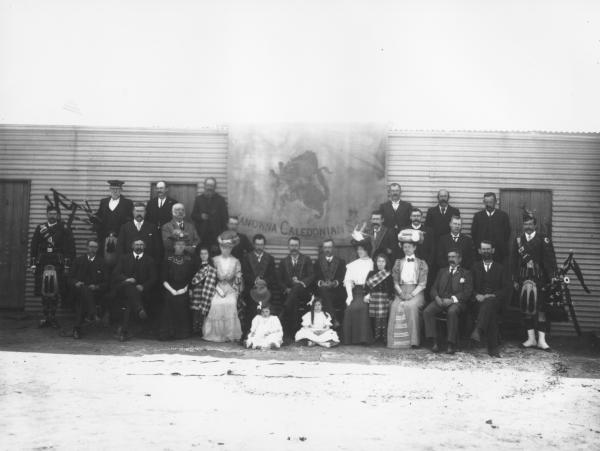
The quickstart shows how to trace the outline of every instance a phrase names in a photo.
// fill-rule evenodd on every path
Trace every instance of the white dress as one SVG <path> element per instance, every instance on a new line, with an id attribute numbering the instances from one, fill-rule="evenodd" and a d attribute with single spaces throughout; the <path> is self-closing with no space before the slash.
<path id="1" fill-rule="evenodd" d="M 332 324 L 330 315 L 326 314 L 323 312 L 314 312 L 314 319 L 311 323 L 311 312 L 303 314 L 302 321 L 302 328 L 296 332 L 295 341 L 299 341 L 305 339 L 317 343 L 323 343 L 331 341 L 339 344 L 339 339 L 337 333 L 331 329 Z"/>
<path id="2" fill-rule="evenodd" d="M 266 318 L 259 314 L 252 319 L 251 329 L 246 342 L 246 347 L 259 348 L 268 348 L 272 345 L 278 348 L 281 346 L 283 339 L 283 332 L 281 324 L 277 316 L 271 315 Z"/>
<path id="3" fill-rule="evenodd" d="M 217 272 L 217 291 L 212 299 L 209 312 L 205 319 L 203 326 L 203 339 L 208 341 L 221 342 L 240 340 L 242 334 L 240 321 L 238 316 L 237 305 L 238 297 L 241 290 L 241 266 L 239 261 L 234 257 L 225 258 L 222 256 L 216 256 L 213 261 Z"/>

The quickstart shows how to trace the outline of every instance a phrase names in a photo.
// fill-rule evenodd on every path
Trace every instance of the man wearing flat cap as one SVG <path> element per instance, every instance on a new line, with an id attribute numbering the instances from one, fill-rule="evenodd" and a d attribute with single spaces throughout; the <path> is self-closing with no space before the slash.
<path id="1" fill-rule="evenodd" d="M 95 215 L 96 221 L 96 228 L 100 249 L 100 254 L 104 256 L 106 240 L 109 237 L 117 238 L 122 225 L 129 221 L 133 220 L 133 202 L 121 195 L 122 189 L 124 182 L 120 180 L 109 180 L 110 197 L 107 197 L 100 200 L 100 204 L 98 210 Z M 116 248 L 116 240 L 114 244 Z"/>

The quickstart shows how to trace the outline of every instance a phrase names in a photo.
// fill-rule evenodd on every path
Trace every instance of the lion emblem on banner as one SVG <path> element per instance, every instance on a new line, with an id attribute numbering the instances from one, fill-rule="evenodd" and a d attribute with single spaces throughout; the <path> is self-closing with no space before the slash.
<path id="1" fill-rule="evenodd" d="M 325 174 L 333 174 L 326 166 L 319 166 L 318 158 L 315 152 L 309 150 L 291 159 L 287 162 L 279 162 L 277 171 L 271 169 L 270 174 L 273 180 L 274 195 L 273 208 L 280 211 L 291 202 L 299 201 L 307 208 L 314 211 L 315 218 L 319 219 L 326 215 L 330 192 L 328 183 Z"/>

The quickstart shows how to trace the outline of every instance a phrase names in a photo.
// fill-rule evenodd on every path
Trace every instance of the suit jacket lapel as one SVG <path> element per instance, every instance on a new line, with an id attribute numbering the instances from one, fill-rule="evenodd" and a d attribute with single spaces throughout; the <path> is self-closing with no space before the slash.
<path id="1" fill-rule="evenodd" d="M 381 244 L 383 237 L 386 231 L 385 227 L 383 226 L 381 226 L 377 234 L 377 236 L 372 247 L 374 251 L 378 249 L 380 244 Z"/>

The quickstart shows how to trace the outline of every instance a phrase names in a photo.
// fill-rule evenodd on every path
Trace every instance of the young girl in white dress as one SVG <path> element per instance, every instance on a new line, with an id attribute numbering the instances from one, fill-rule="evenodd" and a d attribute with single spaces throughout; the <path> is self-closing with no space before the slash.
<path id="1" fill-rule="evenodd" d="M 314 299 L 312 305 L 311 311 L 303 315 L 302 320 L 302 328 L 298 330 L 295 336 L 295 341 L 308 340 L 308 346 L 313 346 L 316 344 L 325 347 L 331 347 L 339 344 L 339 339 L 337 333 L 331 329 L 332 325 L 332 320 L 330 315 L 322 310 L 322 302 L 318 299 Z"/>
<path id="2" fill-rule="evenodd" d="M 261 304 L 260 313 L 253 318 L 249 335 L 246 341 L 246 347 L 256 349 L 269 349 L 280 348 L 283 340 L 283 330 L 280 321 L 278 317 L 270 314 L 270 305 L 266 302 Z"/>

